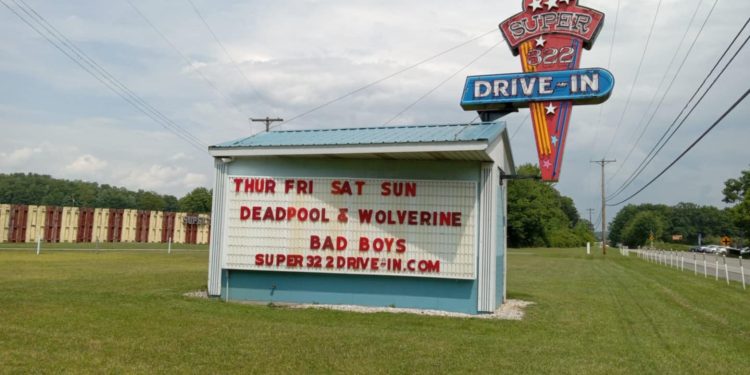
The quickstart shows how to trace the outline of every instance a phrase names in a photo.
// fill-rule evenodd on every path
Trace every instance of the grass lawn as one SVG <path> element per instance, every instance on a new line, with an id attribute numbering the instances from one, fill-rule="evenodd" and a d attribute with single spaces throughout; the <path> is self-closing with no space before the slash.
<path id="1" fill-rule="evenodd" d="M 524 321 L 493 321 L 414 316 L 405 314 L 360 314 L 334 311 L 298 310 L 185 298 L 182 293 L 206 286 L 207 252 L 79 252 L 57 251 L 34 255 L 33 251 L 0 250 L 0 373 L 61 372 L 84 373 L 336 373 L 460 373 L 480 374 L 519 373 L 625 374 L 746 373 L 750 370 L 750 291 L 642 261 L 634 257 L 626 258 L 613 251 L 607 256 L 586 257 L 583 250 L 512 250 L 509 255 L 509 297 L 534 301 Z"/>

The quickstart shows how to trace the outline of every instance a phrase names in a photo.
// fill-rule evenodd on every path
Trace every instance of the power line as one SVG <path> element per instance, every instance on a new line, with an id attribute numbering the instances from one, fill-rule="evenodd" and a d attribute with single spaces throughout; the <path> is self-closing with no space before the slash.
<path id="1" fill-rule="evenodd" d="M 725 65 L 719 73 L 686 115 L 680 121 L 679 119 L 704 86 L 744 30 L 750 22 L 750 17 L 748 19 L 729 45 L 719 58 L 714 66 L 710 71 L 685 105 L 646 156 L 635 171 L 629 177 L 608 199 L 612 199 L 623 192 L 626 188 L 632 184 L 635 180 L 655 158 L 682 126 L 688 118 L 711 90 L 716 83 L 747 43 L 750 36 L 746 37 L 743 43 Z M 673 127 L 677 124 L 676 128 Z"/>
<path id="2" fill-rule="evenodd" d="M 621 0 L 618 0 L 614 23 L 613 32 L 610 44 L 610 48 L 608 60 L 606 68 L 611 70 L 611 63 L 613 55 L 615 39 L 616 38 L 619 15 Z M 593 144 L 597 145 L 598 140 L 603 116 L 603 110 L 606 104 L 599 106 L 599 111 L 596 130 Z"/>
<path id="3" fill-rule="evenodd" d="M 417 67 L 471 43 L 486 36 L 497 32 L 496 28 L 468 40 L 438 53 L 386 76 L 366 84 L 360 87 L 305 111 L 292 117 L 288 120 L 274 125 L 272 128 L 288 124 L 296 120 L 328 106 L 365 90 L 369 88 L 392 78 Z"/>
<path id="4" fill-rule="evenodd" d="M 224 53 L 229 59 L 235 68 L 244 79 L 248 85 L 256 94 L 260 98 L 262 98 L 261 94 L 257 91 L 252 83 L 245 74 L 242 70 L 239 65 L 229 53 L 223 44 L 213 30 L 209 25 L 204 17 L 196 6 L 192 0 L 186 0 L 191 6 L 194 11 L 205 27 L 216 42 L 220 47 Z"/>
<path id="5" fill-rule="evenodd" d="M 448 82 L 461 72 L 469 67 L 485 56 L 500 44 L 500 41 L 492 46 L 475 58 L 442 81 L 437 85 L 418 98 L 413 102 L 408 105 L 398 113 L 394 116 L 384 123 L 384 125 L 388 125 L 398 118 L 417 104 Z"/>
<path id="6" fill-rule="evenodd" d="M 130 0 L 125 0 L 141 18 L 164 40 L 166 44 L 170 46 L 185 62 L 188 66 L 192 67 L 196 66 L 195 62 L 184 53 L 173 43 L 168 39 L 164 33 L 160 31 L 150 19 Z M 240 114 L 244 113 L 223 91 L 218 88 L 218 86 L 205 75 L 196 67 L 194 70 L 206 83 Z"/>
<path id="7" fill-rule="evenodd" d="M 627 155 L 613 175 L 609 177 L 608 182 L 612 181 L 619 173 L 625 165 L 649 128 L 655 115 L 659 110 L 686 62 L 695 45 L 710 17 L 718 1 L 716 0 L 702 25 L 694 38 L 692 43 L 684 57 L 678 69 L 672 78 L 667 88 L 662 95 L 658 104 L 647 123 L 643 125 L 646 116 L 650 111 L 652 106 L 674 63 L 695 19 L 699 10 L 703 0 L 699 0 L 695 9 L 679 43 L 669 63 L 665 72 L 662 76 L 661 80 L 657 86 L 647 107 L 638 123 L 642 129 L 638 137 L 635 142 L 631 142 L 632 145 Z"/>
<path id="8" fill-rule="evenodd" d="M 611 140 L 605 152 L 605 157 L 608 155 L 613 145 L 623 121 L 630 106 L 634 90 L 638 83 L 641 71 L 650 43 L 663 0 L 658 0 L 657 6 L 650 28 L 642 55 L 636 71 L 636 74 L 627 99 L 626 104 L 621 115 L 620 116 Z"/>
<path id="9" fill-rule="evenodd" d="M 514 132 L 510 139 L 511 140 L 512 140 L 523 126 L 530 118 L 530 114 L 527 114 L 526 116 L 519 125 Z"/>
<path id="10" fill-rule="evenodd" d="M 0 0 L 2 4 L 18 17 L 23 22 L 81 68 L 136 109 L 179 137 L 202 151 L 207 153 L 207 146 L 190 133 L 173 122 L 138 96 L 82 51 L 30 6 L 21 0 L 25 7 L 21 6 L 18 2 L 14 0 L 15 4 L 26 16 L 20 13 L 3 0 Z M 47 33 L 41 30 L 40 28 L 44 29 Z"/>
<path id="11" fill-rule="evenodd" d="M 608 204 L 608 206 L 617 206 L 630 200 L 647 188 L 657 180 L 681 159 L 697 144 L 709 133 L 730 113 L 750 94 L 750 89 L 748 89 L 740 98 L 736 100 L 734 104 L 726 111 L 705 131 L 686 149 L 673 161 L 655 177 L 645 185 L 629 197 L 615 204 Z"/>

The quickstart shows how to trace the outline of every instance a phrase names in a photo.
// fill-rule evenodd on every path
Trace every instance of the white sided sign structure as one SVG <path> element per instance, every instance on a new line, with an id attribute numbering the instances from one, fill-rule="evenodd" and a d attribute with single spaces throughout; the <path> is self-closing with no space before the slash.
<path id="1" fill-rule="evenodd" d="M 477 219 L 477 183 L 472 181 L 399 180 L 389 179 L 229 176 L 226 191 L 225 249 L 222 261 L 224 268 L 240 270 L 335 273 L 463 279 L 474 279 L 476 275 Z"/>

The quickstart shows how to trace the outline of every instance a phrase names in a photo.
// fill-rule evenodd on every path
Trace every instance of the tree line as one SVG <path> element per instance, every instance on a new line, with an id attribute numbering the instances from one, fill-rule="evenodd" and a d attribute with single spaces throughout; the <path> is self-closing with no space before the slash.
<path id="1" fill-rule="evenodd" d="M 208 213 L 211 209 L 211 191 L 205 188 L 199 187 L 179 199 L 172 195 L 164 195 L 151 191 L 138 190 L 134 191 L 120 187 L 77 180 L 74 181 L 54 178 L 48 175 L 16 173 L 12 174 L 0 174 L 0 203 L 7 204 L 15 204 L 81 207 L 131 209 L 176 212 Z"/>
<path id="2" fill-rule="evenodd" d="M 739 178 L 727 180 L 724 184 L 723 195 L 723 202 L 735 205 L 722 209 L 711 206 L 702 206 L 692 203 L 682 203 L 672 206 L 653 204 L 627 205 L 615 217 L 610 226 L 609 240 L 613 244 L 621 243 L 632 247 L 646 245 L 652 235 L 656 241 L 690 244 L 697 244 L 700 236 L 703 243 L 718 244 L 722 236 L 729 236 L 735 240 L 734 245 L 740 246 L 747 234 L 745 230 L 750 227 L 750 170 L 742 172 Z"/>
<path id="3" fill-rule="evenodd" d="M 581 219 L 572 199 L 562 195 L 551 184 L 530 179 L 509 180 L 508 195 L 508 243 L 510 247 L 571 247 L 584 246 L 588 242 L 596 242 L 591 223 L 587 220 Z M 538 166 L 526 164 L 517 168 L 517 174 L 529 177 L 541 175 Z"/>

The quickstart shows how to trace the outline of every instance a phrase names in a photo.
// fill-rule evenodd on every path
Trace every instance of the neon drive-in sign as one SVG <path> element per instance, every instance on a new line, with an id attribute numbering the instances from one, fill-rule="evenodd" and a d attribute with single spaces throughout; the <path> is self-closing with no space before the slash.
<path id="1" fill-rule="evenodd" d="M 463 109 L 484 112 L 509 112 L 526 107 L 530 109 L 543 181 L 559 181 L 565 143 L 573 105 L 598 104 L 608 100 L 614 86 L 614 77 L 607 71 L 599 68 L 579 69 L 582 50 L 591 48 L 603 25 L 604 13 L 578 5 L 578 0 L 522 0 L 523 11 L 502 22 L 499 27 L 513 54 L 521 57 L 522 73 L 468 76 L 461 100 Z"/>

